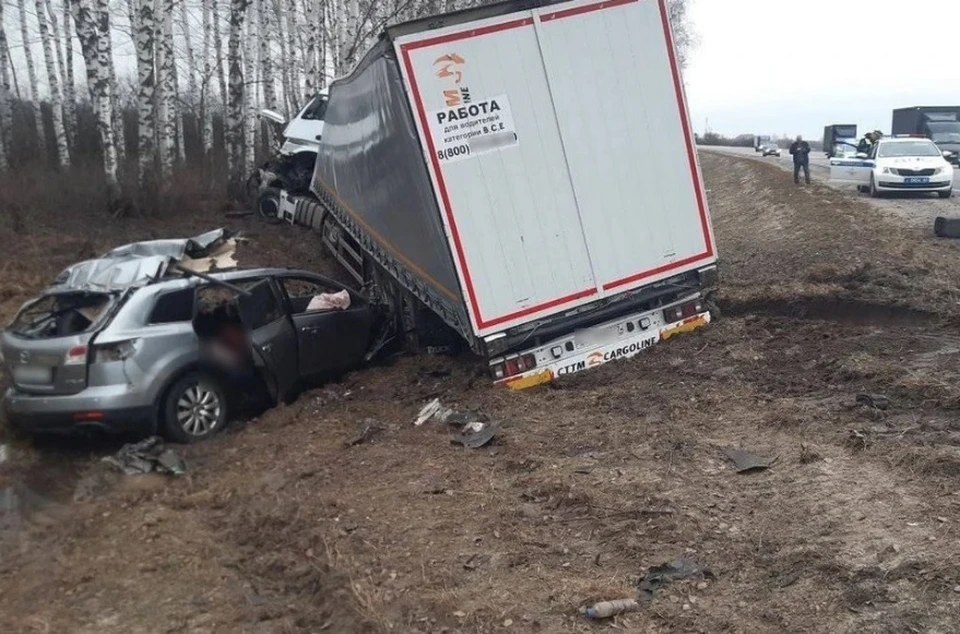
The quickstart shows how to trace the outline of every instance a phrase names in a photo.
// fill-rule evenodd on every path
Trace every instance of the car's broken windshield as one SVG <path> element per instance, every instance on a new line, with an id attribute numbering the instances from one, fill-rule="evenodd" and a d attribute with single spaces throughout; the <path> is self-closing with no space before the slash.
<path id="1" fill-rule="evenodd" d="M 47 294 L 28 305 L 19 313 L 9 329 L 12 333 L 29 338 L 50 338 L 70 336 L 86 332 L 98 323 L 112 303 L 112 295 L 96 293 Z"/>

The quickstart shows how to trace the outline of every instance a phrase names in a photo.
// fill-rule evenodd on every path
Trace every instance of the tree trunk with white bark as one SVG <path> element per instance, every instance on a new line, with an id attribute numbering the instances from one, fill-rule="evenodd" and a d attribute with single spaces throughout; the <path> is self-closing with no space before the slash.
<path id="1" fill-rule="evenodd" d="M 118 160 L 113 131 L 109 60 L 105 59 L 99 54 L 100 50 L 96 8 L 92 0 L 70 0 L 76 30 L 85 62 L 87 80 L 94 106 L 102 150 L 105 178 L 108 190 L 109 201 L 112 205 L 119 199 L 120 191 L 118 176 Z"/>
<path id="2" fill-rule="evenodd" d="M 10 74 L 8 66 L 9 55 L 7 38 L 5 31 L 3 9 L 3 2 L 0 2 L 0 169 L 9 169 L 9 150 L 11 139 L 12 121 L 12 99 L 10 89 Z"/>
<path id="3" fill-rule="evenodd" d="M 318 17 L 317 4 L 318 0 L 304 0 L 304 12 L 306 37 L 305 38 L 305 50 L 306 60 L 305 69 L 306 81 L 306 91 L 309 99 L 319 90 L 319 81 L 318 32 L 321 27 L 321 22 Z"/>
<path id="4" fill-rule="evenodd" d="M 197 96 L 196 73 L 196 65 L 192 37 L 186 0 L 180 0 L 179 4 L 181 27 L 184 39 L 187 74 L 187 95 L 191 103 Z"/>
<path id="5" fill-rule="evenodd" d="M 56 13 L 51 0 L 44 0 L 44 4 L 49 21 L 53 40 L 53 44 L 56 54 L 63 99 L 62 109 L 65 128 L 68 140 L 76 133 L 76 102 L 72 75 L 68 75 L 63 48 L 69 48 L 71 42 L 69 37 L 62 38 Z M 65 23 L 63 30 L 67 31 L 68 27 Z"/>
<path id="6" fill-rule="evenodd" d="M 244 78 L 245 82 L 244 99 L 243 128 L 244 157 L 243 170 L 244 175 L 250 174 L 254 170 L 256 136 L 255 129 L 257 120 L 256 113 L 256 83 L 254 79 L 256 64 L 256 52 L 257 48 L 255 40 L 256 26 L 254 11 L 248 8 L 246 22 L 246 36 L 244 44 Z"/>
<path id="7" fill-rule="evenodd" d="M 125 135 L 123 125 L 123 111 L 119 93 L 114 61 L 109 4 L 108 0 L 96 0 L 98 39 L 98 54 L 104 66 L 109 77 L 109 95 L 112 111 L 111 122 L 115 143 L 118 163 L 122 165 L 125 158 Z"/>
<path id="8" fill-rule="evenodd" d="M 67 101 L 67 110 L 68 126 L 72 134 L 76 135 L 78 131 L 78 122 L 77 107 L 78 97 L 75 80 L 74 67 L 73 35 L 72 20 L 69 4 L 69 0 L 63 0 L 63 41 L 65 62 L 64 73 L 64 83 L 65 97 Z"/>
<path id="9" fill-rule="evenodd" d="M 215 54 L 217 81 L 219 88 L 219 96 L 220 102 L 225 112 L 228 99 L 228 91 L 226 77 L 228 69 L 225 63 L 221 29 L 220 24 L 220 14 L 218 6 L 218 0 L 211 0 L 211 8 L 213 19 L 213 31 Z"/>
<path id="10" fill-rule="evenodd" d="M 174 0 L 160 0 L 160 26 L 156 44 L 157 68 L 157 121 L 161 177 L 166 178 L 172 174 L 176 158 L 176 110 L 175 106 L 176 94 L 174 67 L 175 63 L 172 24 L 172 16 L 174 9 Z"/>
<path id="11" fill-rule="evenodd" d="M 49 27 L 47 22 L 43 0 L 36 0 L 35 5 L 45 64 L 49 88 L 53 127 L 56 146 L 58 164 L 62 169 L 70 166 L 70 156 L 63 114 L 63 102 L 60 85 Z"/>
<path id="12" fill-rule="evenodd" d="M 208 156 L 213 148 L 213 92 L 212 88 L 214 80 L 211 48 L 213 44 L 213 19 L 211 3 L 209 0 L 202 0 L 203 30 L 203 77 L 201 89 L 202 144 L 204 156 Z"/>
<path id="13" fill-rule="evenodd" d="M 241 36 L 249 0 L 231 0 L 227 58 L 229 63 L 229 90 L 225 136 L 228 149 L 230 179 L 237 192 L 244 181 L 244 157 L 243 148 L 244 144 L 243 123 L 245 90 L 241 49 Z"/>
<path id="14" fill-rule="evenodd" d="M 257 10 L 259 23 L 260 65 L 260 72 L 263 89 L 265 107 L 271 109 L 277 109 L 277 99 L 272 57 L 272 45 L 271 32 L 272 26 L 271 11 L 265 6 L 268 0 L 257 0 Z"/>
<path id="15" fill-rule="evenodd" d="M 21 33 L 28 77 L 29 86 L 38 146 L 40 156 L 46 161 L 46 141 L 42 116 L 41 101 L 36 70 L 34 64 L 27 21 L 25 0 L 18 0 L 18 6 L 20 17 Z"/>
<path id="16" fill-rule="evenodd" d="M 288 119 L 292 116 L 291 111 L 293 106 L 291 80 L 291 76 L 293 72 L 289 63 L 288 48 L 288 35 L 285 31 L 285 22 L 281 5 L 282 0 L 263 0 L 266 1 L 272 1 L 278 39 L 280 46 L 280 54 L 282 62 L 280 65 L 280 71 L 283 94 L 284 114 Z"/>
<path id="17" fill-rule="evenodd" d="M 134 30 L 133 36 L 137 59 L 138 93 L 137 97 L 138 109 L 138 181 L 142 188 L 150 183 L 156 160 L 155 149 L 156 126 L 154 100 L 155 96 L 156 76 L 154 65 L 155 54 L 156 17 L 154 0 L 131 0 L 131 22 Z"/>
<path id="18" fill-rule="evenodd" d="M 296 0 L 288 0 L 284 13 L 286 21 L 287 35 L 290 44 L 288 48 L 289 57 L 285 59 L 291 70 L 291 100 L 293 110 L 298 109 L 303 99 L 303 92 L 301 84 L 303 69 L 299 52 L 302 50 L 297 22 L 297 5 Z"/>

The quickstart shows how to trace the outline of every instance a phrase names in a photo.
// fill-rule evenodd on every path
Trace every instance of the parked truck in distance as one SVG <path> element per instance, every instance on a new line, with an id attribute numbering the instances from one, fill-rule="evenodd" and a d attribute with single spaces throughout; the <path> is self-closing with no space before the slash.
<path id="1" fill-rule="evenodd" d="M 932 140 L 938 147 L 949 162 L 960 165 L 960 106 L 934 106 L 932 107 L 913 107 L 894 110 L 893 115 L 891 134 L 895 136 L 906 135 L 923 136 Z"/>
<path id="2" fill-rule="evenodd" d="M 634 355 L 661 341 L 710 323 L 709 298 L 717 280 L 717 254 L 665 1 L 515 0 L 390 26 L 351 74 L 332 83 L 309 195 L 280 192 L 280 218 L 319 230 L 322 242 L 359 283 L 396 315 L 396 331 L 417 349 L 442 350 L 463 344 L 487 359 L 493 381 L 518 389 Z M 644 59 L 644 64 L 626 73 L 620 70 L 624 59 Z M 616 100 L 600 98 L 614 88 Z"/>
<path id="3" fill-rule="evenodd" d="M 823 137 L 823 148 L 827 157 L 832 158 L 846 155 L 851 145 L 855 150 L 857 143 L 857 125 L 853 124 L 833 124 L 825 126 Z"/>
<path id="4" fill-rule="evenodd" d="M 767 135 L 758 135 L 754 137 L 754 148 L 755 152 L 761 152 L 764 145 L 769 145 L 772 141 L 771 136 Z"/>

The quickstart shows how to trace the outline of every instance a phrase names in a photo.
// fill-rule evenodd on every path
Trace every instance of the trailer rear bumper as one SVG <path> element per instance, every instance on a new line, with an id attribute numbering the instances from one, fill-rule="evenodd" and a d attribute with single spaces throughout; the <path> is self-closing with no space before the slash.
<path id="1" fill-rule="evenodd" d="M 550 382 L 556 378 L 594 368 L 612 361 L 629 358 L 659 343 L 682 333 L 692 331 L 710 324 L 711 316 L 701 295 L 697 293 L 666 306 L 643 312 L 637 312 L 560 337 L 537 347 L 490 361 L 490 370 L 495 383 L 514 389 L 524 389 Z"/>

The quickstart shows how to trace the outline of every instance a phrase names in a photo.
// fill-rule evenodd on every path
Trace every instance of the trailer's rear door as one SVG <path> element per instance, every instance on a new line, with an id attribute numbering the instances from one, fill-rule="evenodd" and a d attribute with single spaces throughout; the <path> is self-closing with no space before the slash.
<path id="1" fill-rule="evenodd" d="M 713 260 L 714 247 L 663 3 L 656 0 L 577 1 L 397 38 L 396 47 L 418 129 L 476 333 L 481 336 L 564 311 Z"/>

